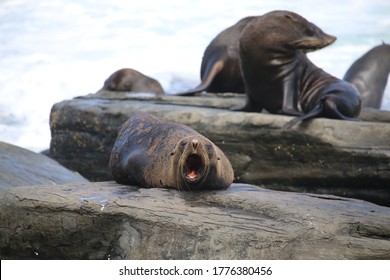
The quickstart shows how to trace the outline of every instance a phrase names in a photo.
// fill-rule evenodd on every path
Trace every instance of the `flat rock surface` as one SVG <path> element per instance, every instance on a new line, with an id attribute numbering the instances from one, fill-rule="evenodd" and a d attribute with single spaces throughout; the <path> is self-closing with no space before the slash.
<path id="1" fill-rule="evenodd" d="M 75 170 L 92 181 L 113 180 L 108 168 L 108 159 L 120 125 L 134 112 L 143 111 L 168 120 L 186 124 L 206 136 L 222 149 L 232 164 L 235 174 L 235 182 L 247 183 L 282 190 L 328 194 L 363 199 L 384 205 L 390 206 L 390 130 L 389 115 L 387 111 L 364 110 L 361 121 L 357 122 L 326 119 L 322 118 L 309 121 L 288 130 L 282 128 L 292 117 L 262 113 L 248 113 L 231 111 L 227 108 L 244 105 L 244 97 L 233 94 L 222 96 L 212 95 L 188 97 L 170 96 L 156 96 L 145 94 L 134 94 L 102 92 L 56 103 L 52 108 L 50 122 L 52 137 L 50 153 L 52 157 L 68 168 Z"/>
<path id="2" fill-rule="evenodd" d="M 89 181 L 80 175 L 74 172 L 69 170 L 54 160 L 44 155 L 40 154 L 9 144 L 0 141 L 0 190 L 17 186 L 42 185 L 50 185 L 63 184 L 73 182 L 84 182 Z"/>
<path id="3" fill-rule="evenodd" d="M 304 194 L 269 190 L 247 184 L 234 184 L 225 191 L 184 192 L 162 189 L 145 189 L 108 182 L 93 183 L 76 183 L 54 186 L 17 187 L 0 191 L 0 259 L 211 259 L 390 259 L 390 208 L 380 206 L 364 201 L 327 195 Z"/>

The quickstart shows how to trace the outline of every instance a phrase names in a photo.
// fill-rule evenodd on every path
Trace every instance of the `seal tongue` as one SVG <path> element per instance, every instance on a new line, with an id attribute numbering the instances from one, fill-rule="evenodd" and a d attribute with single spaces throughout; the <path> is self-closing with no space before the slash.
<path id="1" fill-rule="evenodd" d="M 202 166 L 202 160 L 200 156 L 195 154 L 191 154 L 193 155 L 188 156 L 186 164 L 186 177 L 191 180 L 192 180 L 196 179 L 199 175 L 199 171 Z"/>
<path id="2" fill-rule="evenodd" d="M 187 174 L 187 176 L 190 180 L 191 179 L 195 179 L 197 175 L 196 171 L 193 170 L 191 171 Z"/>

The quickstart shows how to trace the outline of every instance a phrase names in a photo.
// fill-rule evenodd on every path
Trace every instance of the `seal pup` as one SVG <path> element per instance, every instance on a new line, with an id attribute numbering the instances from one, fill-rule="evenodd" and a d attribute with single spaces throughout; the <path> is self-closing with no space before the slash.
<path id="1" fill-rule="evenodd" d="M 189 127 L 181 124 L 163 120 L 146 113 L 140 112 L 131 116 L 121 127 L 110 155 L 109 166 L 115 181 L 121 184 L 135 184 L 145 187 L 168 188 L 182 190 L 227 189 L 234 180 L 233 170 L 229 161 L 222 151 L 208 139 Z"/>
<path id="2" fill-rule="evenodd" d="M 177 94 L 175 95 L 185 95 L 190 96 L 202 91 L 206 91 L 216 93 L 232 92 L 237 93 L 245 93 L 245 88 L 243 79 L 241 73 L 239 61 L 239 37 L 242 30 L 254 17 L 252 16 L 241 19 L 233 25 L 219 33 L 210 43 L 205 50 L 202 60 L 200 73 L 201 83 L 193 89 Z"/>
<path id="3" fill-rule="evenodd" d="M 301 116 L 285 126 L 290 127 L 299 121 L 321 116 L 342 119 L 351 119 L 357 116 L 360 111 L 360 99 L 356 88 L 351 85 L 332 76 L 316 66 L 307 58 L 306 53 L 327 46 L 335 41 L 336 37 L 324 33 L 320 28 L 296 13 L 278 10 L 267 13 L 250 21 L 243 30 L 240 39 L 240 55 L 241 67 L 247 92 L 246 99 L 246 105 L 240 110 L 252 112 L 259 112 L 264 109 L 271 113 Z M 299 110 L 299 105 L 304 114 Z"/>
<path id="4" fill-rule="evenodd" d="M 381 108 L 383 98 L 390 70 L 390 45 L 383 42 L 382 44 L 371 49 L 353 63 L 344 75 L 343 79 L 355 85 L 360 93 L 362 101 L 362 107 L 367 107 L 379 109 Z"/>
<path id="5" fill-rule="evenodd" d="M 138 71 L 130 68 L 124 68 L 119 70 L 118 70 L 109 76 L 104 83 L 104 87 L 100 90 L 118 91 L 139 92 L 154 93 L 160 95 L 165 93 L 160 83 L 156 80 L 150 77 L 145 75 Z"/>

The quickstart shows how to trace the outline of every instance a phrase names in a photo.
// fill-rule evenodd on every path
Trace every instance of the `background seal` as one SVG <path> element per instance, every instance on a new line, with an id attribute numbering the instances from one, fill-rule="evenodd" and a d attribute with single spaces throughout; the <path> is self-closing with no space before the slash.
<path id="1" fill-rule="evenodd" d="M 360 93 L 362 101 L 362 107 L 367 107 L 379 109 L 381 108 L 383 97 L 387 83 L 388 78 L 390 71 L 390 45 L 383 43 L 384 44 L 374 47 L 354 62 L 346 72 L 343 79 L 355 85 Z"/>
<path id="2" fill-rule="evenodd" d="M 286 128 L 290 127 L 299 121 L 321 116 L 340 119 L 353 119 L 359 114 L 361 106 L 359 95 L 355 87 L 346 82 L 336 78 L 317 67 L 307 58 L 306 53 L 310 51 L 322 48 L 335 41 L 336 37 L 324 33 L 321 29 L 298 14 L 288 11 L 272 11 L 250 21 L 242 32 L 240 39 L 240 55 L 241 67 L 247 91 L 247 101 L 243 111 L 259 112 L 264 109 L 271 113 L 301 116 L 286 124 Z"/>
<path id="3" fill-rule="evenodd" d="M 245 87 L 241 72 L 239 60 L 239 37 L 244 27 L 255 17 L 247 17 L 242 19 L 232 26 L 224 30 L 215 37 L 206 48 L 202 59 L 200 75 L 201 77 L 201 83 L 193 89 L 177 94 L 178 95 L 193 95 L 198 92 L 206 91 L 216 93 L 224 93 L 228 92 L 237 93 L 245 93 Z"/>
<path id="4" fill-rule="evenodd" d="M 160 83 L 156 80 L 150 77 L 145 75 L 138 71 L 130 68 L 125 68 L 118 70 L 109 76 L 104 83 L 102 90 L 117 91 L 140 92 L 162 94 L 164 94 L 164 91 Z"/>

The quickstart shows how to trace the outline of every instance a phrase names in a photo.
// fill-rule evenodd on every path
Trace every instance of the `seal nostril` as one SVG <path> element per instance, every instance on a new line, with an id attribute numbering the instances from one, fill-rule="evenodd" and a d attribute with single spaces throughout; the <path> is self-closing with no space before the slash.
<path id="1" fill-rule="evenodd" d="M 196 149 L 199 143 L 199 141 L 195 139 L 192 140 L 192 145 L 194 149 Z"/>

